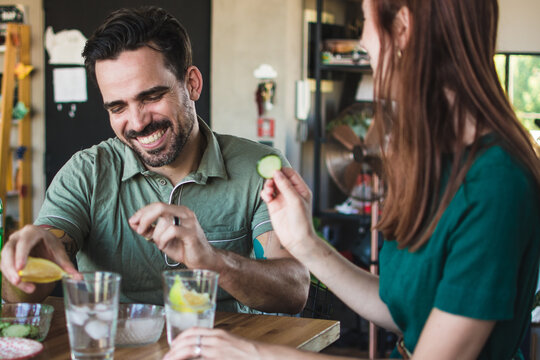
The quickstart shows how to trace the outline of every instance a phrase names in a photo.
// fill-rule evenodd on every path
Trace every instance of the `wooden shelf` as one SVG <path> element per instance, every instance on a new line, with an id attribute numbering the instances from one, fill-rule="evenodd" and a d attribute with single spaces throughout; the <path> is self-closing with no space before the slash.
<path id="1" fill-rule="evenodd" d="M 336 64 L 324 64 L 320 66 L 320 70 L 323 71 L 335 71 L 352 72 L 367 73 L 371 73 L 372 71 L 371 66 L 369 65 L 356 65 L 350 64 L 352 65 Z"/>
<path id="2" fill-rule="evenodd" d="M 359 222 L 363 224 L 369 224 L 371 221 L 371 214 L 347 214 L 341 213 L 333 209 L 324 209 L 319 212 L 318 216 L 331 219 L 351 221 L 355 221 Z"/>
<path id="3" fill-rule="evenodd" d="M 3 72 L 1 88 L 2 98 L 0 104 L 0 169 L 4 170 L 0 176 L 0 197 L 5 200 L 7 196 L 12 197 L 18 196 L 18 203 L 19 227 L 32 222 L 31 173 L 31 125 L 30 121 L 31 111 L 22 118 L 14 122 L 12 116 L 14 93 L 17 82 L 18 99 L 29 107 L 31 98 L 30 87 L 30 75 L 18 80 L 15 74 L 15 68 L 18 63 L 30 65 L 30 26 L 17 23 L 8 23 L 6 29 L 6 37 L 5 50 L 2 54 L 3 60 Z M 16 160 L 18 171 L 18 191 L 8 191 L 8 185 L 12 180 L 12 174 L 13 164 L 11 144 L 11 131 L 14 126 L 17 130 L 17 147 L 25 147 L 26 151 L 21 159 Z M 6 201 L 4 201 L 4 207 L 6 206 Z"/>

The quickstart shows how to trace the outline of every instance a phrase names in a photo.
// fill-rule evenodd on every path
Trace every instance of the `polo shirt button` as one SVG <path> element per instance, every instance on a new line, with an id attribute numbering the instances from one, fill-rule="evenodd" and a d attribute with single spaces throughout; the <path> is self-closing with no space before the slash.
<path id="1" fill-rule="evenodd" d="M 165 179 L 161 178 L 158 180 L 161 185 L 165 186 L 167 183 L 167 181 Z"/>

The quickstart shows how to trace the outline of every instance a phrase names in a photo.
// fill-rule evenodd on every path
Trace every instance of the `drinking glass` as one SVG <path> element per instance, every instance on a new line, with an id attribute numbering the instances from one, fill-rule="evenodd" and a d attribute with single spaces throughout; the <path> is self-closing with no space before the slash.
<path id="1" fill-rule="evenodd" d="M 207 270 L 193 270 L 183 269 L 181 270 L 172 270 L 163 272 L 164 299 L 167 329 L 167 337 L 169 345 L 179 333 L 191 327 L 202 327 L 213 328 L 216 305 L 216 297 L 219 273 Z"/>
<path id="2" fill-rule="evenodd" d="M 66 320 L 68 330 L 72 360 L 96 360 L 113 359 L 117 321 L 121 277 L 118 273 L 104 272 L 82 273 L 82 279 L 65 276 L 62 280 L 63 285 Z"/>

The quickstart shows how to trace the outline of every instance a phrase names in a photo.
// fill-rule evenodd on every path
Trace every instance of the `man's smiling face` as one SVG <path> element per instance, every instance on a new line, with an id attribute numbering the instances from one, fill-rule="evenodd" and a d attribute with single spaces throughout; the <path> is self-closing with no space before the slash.
<path id="1" fill-rule="evenodd" d="M 160 167 L 170 164 L 178 157 L 191 134 L 196 118 L 194 103 L 191 99 L 185 82 L 180 82 L 175 76 L 165 65 L 162 54 L 145 45 L 137 50 L 121 52 L 117 59 L 96 61 L 95 71 L 98 84 L 103 98 L 104 106 L 109 114 L 111 126 L 118 138 L 133 149 L 148 167 Z"/>

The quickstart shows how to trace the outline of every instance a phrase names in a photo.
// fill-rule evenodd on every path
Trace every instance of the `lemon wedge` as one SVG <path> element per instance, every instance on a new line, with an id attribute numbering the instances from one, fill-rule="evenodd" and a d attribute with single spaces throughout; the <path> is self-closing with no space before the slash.
<path id="1" fill-rule="evenodd" d="M 211 308 L 209 294 L 205 293 L 199 293 L 193 290 L 188 290 L 181 281 L 180 277 L 176 277 L 174 283 L 169 292 L 169 300 L 174 310 L 180 312 L 201 313 Z"/>
<path id="2" fill-rule="evenodd" d="M 60 280 L 65 273 L 65 271 L 53 262 L 42 258 L 28 257 L 26 265 L 23 269 L 18 271 L 18 274 L 23 282 L 44 283 L 54 282 L 55 281 Z"/>

